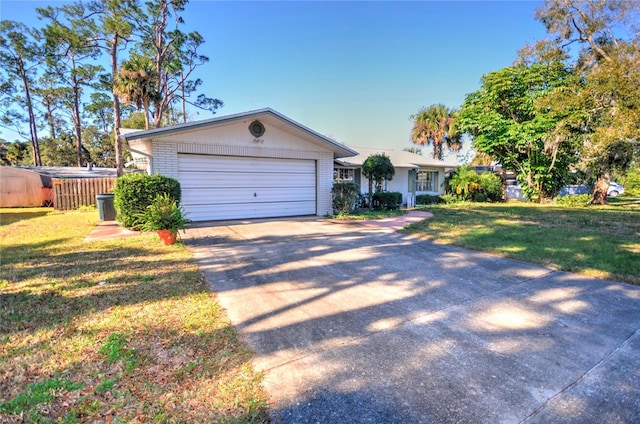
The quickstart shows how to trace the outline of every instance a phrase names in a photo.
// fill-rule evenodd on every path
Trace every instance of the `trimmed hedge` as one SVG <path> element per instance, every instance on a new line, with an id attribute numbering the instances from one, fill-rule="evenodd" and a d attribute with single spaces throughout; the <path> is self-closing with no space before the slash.
<path id="1" fill-rule="evenodd" d="M 134 174 L 126 174 L 116 179 L 114 187 L 114 206 L 116 210 L 116 217 L 117 221 L 127 228 L 134 229 L 140 229 L 144 223 L 142 218 L 148 206 L 152 204 L 157 195 L 166 194 L 179 203 L 181 199 L 181 190 L 179 182 L 176 179 L 160 175 Z"/>
<path id="2" fill-rule="evenodd" d="M 336 214 L 344 214 L 352 212 L 356 206 L 360 189 L 359 185 L 354 183 L 345 182 L 343 183 L 334 183 L 332 189 L 332 198 L 333 212 Z"/>
<path id="3" fill-rule="evenodd" d="M 423 205 L 440 204 L 444 202 L 442 198 L 439 196 L 430 195 L 426 194 L 421 194 L 423 195 L 417 195 L 416 198 L 416 205 Z"/>
<path id="4" fill-rule="evenodd" d="M 398 192 L 377 192 L 373 194 L 372 199 L 373 207 L 376 209 L 384 209 L 388 210 L 395 209 L 399 209 L 402 203 L 402 193 Z"/>

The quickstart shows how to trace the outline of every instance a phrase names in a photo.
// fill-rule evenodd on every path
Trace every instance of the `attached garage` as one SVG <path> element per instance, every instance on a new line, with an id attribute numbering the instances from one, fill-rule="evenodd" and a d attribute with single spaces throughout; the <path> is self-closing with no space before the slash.
<path id="1" fill-rule="evenodd" d="M 214 156 L 178 154 L 178 179 L 181 183 L 182 193 L 182 204 L 188 212 L 190 219 L 196 221 L 312 215 L 316 215 L 316 164 L 314 160 L 264 158 L 255 157 Z"/>
<path id="2" fill-rule="evenodd" d="M 138 164 L 151 174 L 158 173 L 178 179 L 182 189 L 182 203 L 190 220 L 199 221 L 317 215 L 321 216 L 332 213 L 331 190 L 333 179 L 333 163 L 336 158 L 354 156 L 357 152 L 296 122 L 272 109 L 254 111 L 146 131 L 123 131 L 122 139 Z"/>

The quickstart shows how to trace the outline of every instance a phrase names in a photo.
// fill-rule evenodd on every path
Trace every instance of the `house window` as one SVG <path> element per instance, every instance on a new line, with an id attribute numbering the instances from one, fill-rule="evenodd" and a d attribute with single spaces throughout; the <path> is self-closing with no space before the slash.
<path id="1" fill-rule="evenodd" d="M 334 170 L 334 181 L 337 182 L 354 182 L 355 171 L 354 169 L 336 168 Z"/>
<path id="2" fill-rule="evenodd" d="M 416 186 L 415 188 L 417 192 L 437 192 L 438 182 L 438 172 L 426 171 L 419 171 L 416 176 Z"/>

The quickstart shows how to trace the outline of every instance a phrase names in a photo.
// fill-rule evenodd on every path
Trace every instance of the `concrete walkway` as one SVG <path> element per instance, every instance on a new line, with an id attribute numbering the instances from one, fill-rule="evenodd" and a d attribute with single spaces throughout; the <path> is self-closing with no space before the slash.
<path id="1" fill-rule="evenodd" d="M 389 217 L 379 219 L 361 220 L 338 220 L 337 223 L 356 225 L 363 225 L 374 228 L 381 229 L 386 229 L 390 232 L 398 230 L 412 223 L 418 222 L 428 218 L 434 217 L 432 213 L 424 211 L 410 210 L 404 215 Z"/>
<path id="2" fill-rule="evenodd" d="M 467 250 L 439 245 L 368 224 L 356 225 L 314 218 L 310 219 L 236 223 L 200 224 L 189 229 L 184 239 L 228 315 L 256 351 L 255 367 L 265 371 L 265 387 L 271 395 L 271 409 L 274 421 L 286 423 L 640 423 L 640 287 L 592 279 Z"/>
<path id="3" fill-rule="evenodd" d="M 142 234 L 141 232 L 129 230 L 118 225 L 117 221 L 102 221 L 85 237 L 84 241 L 89 242 L 103 240 L 121 239 L 122 238 L 136 237 Z"/>

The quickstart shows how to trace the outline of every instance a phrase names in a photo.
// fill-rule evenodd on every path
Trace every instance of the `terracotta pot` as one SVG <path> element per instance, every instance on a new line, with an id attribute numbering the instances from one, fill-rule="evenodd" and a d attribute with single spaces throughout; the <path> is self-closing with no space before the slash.
<path id="1" fill-rule="evenodd" d="M 171 230 L 157 230 L 157 232 L 160 238 L 164 245 L 170 245 L 175 243 L 177 238 L 177 234 L 172 232 Z"/>

